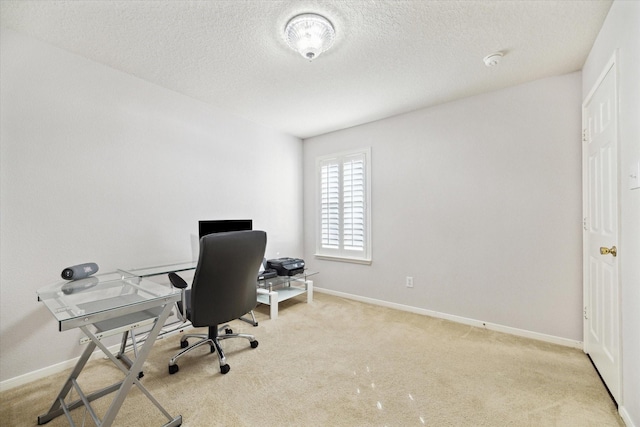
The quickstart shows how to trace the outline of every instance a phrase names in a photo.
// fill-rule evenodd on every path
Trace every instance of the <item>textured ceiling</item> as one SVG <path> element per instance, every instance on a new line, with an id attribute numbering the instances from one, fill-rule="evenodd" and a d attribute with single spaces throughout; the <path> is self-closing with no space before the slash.
<path id="1" fill-rule="evenodd" d="M 501 0 L 453 1 L 352 0 L 314 1 L 309 0 L 153 1 L 2 1 L 0 5 L 0 25 L 28 35 L 169 89 L 179 92 L 260 124 L 303 138 L 317 135 L 469 96 L 551 76 L 580 70 L 611 5 L 611 0 Z M 311 63 L 289 49 L 281 34 L 285 25 L 291 17 L 304 12 L 319 12 L 333 22 L 337 32 L 334 46 Z M 506 54 L 498 67 L 489 68 L 483 64 L 483 56 L 501 50 Z"/>

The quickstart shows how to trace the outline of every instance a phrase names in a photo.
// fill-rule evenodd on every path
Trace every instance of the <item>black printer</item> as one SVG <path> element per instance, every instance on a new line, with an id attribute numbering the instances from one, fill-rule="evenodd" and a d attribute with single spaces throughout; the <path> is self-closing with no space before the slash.
<path id="1" fill-rule="evenodd" d="M 267 268 L 276 270 L 277 274 L 280 276 L 293 276 L 302 273 L 304 270 L 305 264 L 304 260 L 297 258 L 292 258 L 284 257 L 286 258 L 271 259 L 267 261 Z"/>

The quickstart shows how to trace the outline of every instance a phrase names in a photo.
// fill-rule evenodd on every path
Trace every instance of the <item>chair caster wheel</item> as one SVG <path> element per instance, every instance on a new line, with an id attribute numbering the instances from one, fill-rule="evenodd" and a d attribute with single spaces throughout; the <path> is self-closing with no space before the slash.
<path id="1" fill-rule="evenodd" d="M 260 343 L 256 340 L 250 342 L 251 348 L 257 348 L 259 344 Z"/>
<path id="2" fill-rule="evenodd" d="M 226 334 L 233 334 L 233 330 L 230 328 L 226 328 L 225 331 Z"/>
<path id="3" fill-rule="evenodd" d="M 187 340 L 183 340 L 185 341 L 180 341 L 180 347 L 184 349 L 185 348 L 189 346 L 189 344 Z"/>
<path id="4" fill-rule="evenodd" d="M 142 379 L 144 376 L 144 372 L 142 371 L 141 370 L 138 374 L 137 378 L 140 379 Z"/>
<path id="5" fill-rule="evenodd" d="M 230 366 L 227 364 L 220 366 L 220 370 L 222 374 L 227 374 L 230 370 Z"/>
<path id="6" fill-rule="evenodd" d="M 169 374 L 172 374 L 170 375 L 177 373 L 179 370 L 179 366 L 177 365 L 169 365 L 168 368 Z"/>

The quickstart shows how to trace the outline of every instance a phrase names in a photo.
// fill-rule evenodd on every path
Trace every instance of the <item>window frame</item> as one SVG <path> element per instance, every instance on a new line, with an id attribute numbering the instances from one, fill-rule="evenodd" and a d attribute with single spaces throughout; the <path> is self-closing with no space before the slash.
<path id="1" fill-rule="evenodd" d="M 366 264 L 371 264 L 372 260 L 371 220 L 372 216 L 371 209 L 371 147 L 358 149 L 324 155 L 316 158 L 316 248 L 315 257 L 321 259 Z M 344 243 L 345 238 L 344 227 L 345 212 L 344 207 L 345 200 L 344 189 L 344 166 L 358 156 L 363 159 L 363 194 L 364 198 L 363 207 L 362 236 L 363 250 L 346 249 Z M 332 163 L 339 165 L 338 172 L 339 177 L 338 186 L 338 204 L 339 232 L 338 237 L 339 243 L 338 248 L 330 248 L 323 246 L 323 167 Z M 350 212 L 353 214 L 353 207 Z"/>

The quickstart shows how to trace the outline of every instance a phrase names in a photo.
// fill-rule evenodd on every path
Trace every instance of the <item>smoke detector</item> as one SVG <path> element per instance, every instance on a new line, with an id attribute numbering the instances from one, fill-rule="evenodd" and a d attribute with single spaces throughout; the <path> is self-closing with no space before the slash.
<path id="1" fill-rule="evenodd" d="M 500 61 L 504 55 L 502 52 L 496 52 L 486 56 L 483 60 L 484 62 L 487 67 L 493 67 L 499 64 Z"/>

